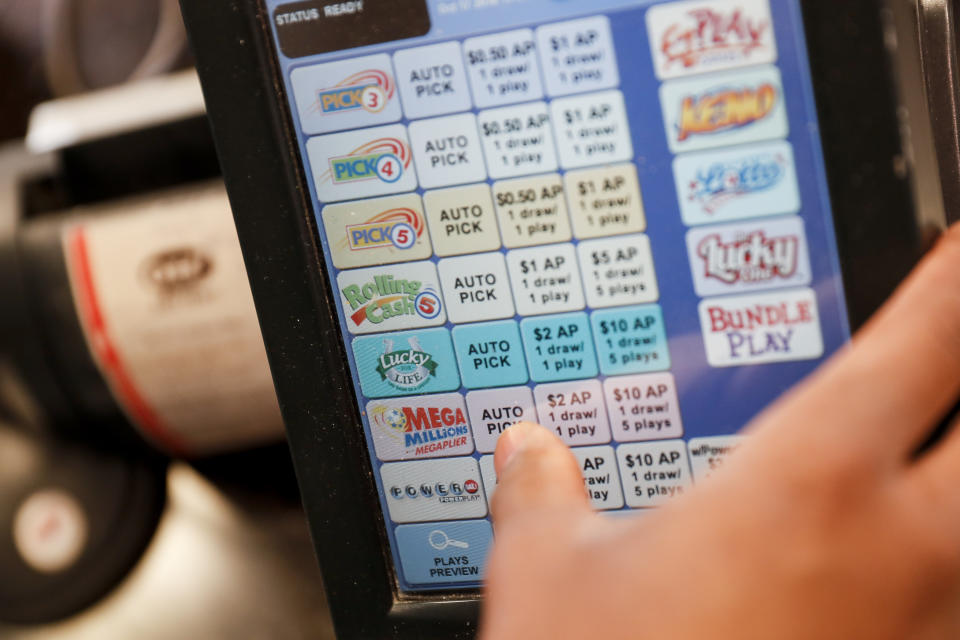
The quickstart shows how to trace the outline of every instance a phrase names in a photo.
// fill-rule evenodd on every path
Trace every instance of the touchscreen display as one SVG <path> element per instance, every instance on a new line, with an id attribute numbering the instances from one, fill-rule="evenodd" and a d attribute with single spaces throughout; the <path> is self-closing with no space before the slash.
<path id="1" fill-rule="evenodd" d="M 849 334 L 799 5 L 796 0 L 391 0 L 265 2 L 332 290 L 401 592 L 479 587 L 493 536 L 488 505 L 497 488 L 492 454 L 502 430 L 520 420 L 538 421 L 573 447 L 591 504 L 606 517 L 638 517 L 703 482 L 738 445 L 738 433 L 750 419 L 844 344 Z"/>

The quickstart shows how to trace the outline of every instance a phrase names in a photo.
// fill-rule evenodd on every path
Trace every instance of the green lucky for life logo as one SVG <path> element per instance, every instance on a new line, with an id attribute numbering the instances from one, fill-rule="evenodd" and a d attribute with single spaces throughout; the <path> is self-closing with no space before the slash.
<path id="1" fill-rule="evenodd" d="M 438 363 L 434 361 L 431 355 L 423 350 L 416 337 L 407 338 L 408 349 L 396 350 L 394 340 L 388 338 L 384 339 L 384 350 L 379 359 L 378 365 L 376 369 L 382 379 L 401 390 L 412 390 L 417 389 L 425 385 L 431 376 L 435 376 Z"/>

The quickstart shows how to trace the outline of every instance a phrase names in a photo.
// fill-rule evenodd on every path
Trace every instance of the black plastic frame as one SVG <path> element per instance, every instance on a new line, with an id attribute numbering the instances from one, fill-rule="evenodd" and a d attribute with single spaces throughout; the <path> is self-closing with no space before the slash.
<path id="1" fill-rule="evenodd" d="M 318 243 L 319 237 L 269 34 L 268 16 L 258 0 L 181 0 L 251 283 L 308 518 L 338 635 L 342 638 L 470 638 L 475 634 L 480 601 L 476 593 L 412 595 L 398 593 L 377 495 L 329 283 Z M 892 62 L 885 46 L 880 4 L 874 0 L 801 0 L 812 69 L 851 323 L 855 329 L 879 306 L 919 257 L 921 249 L 908 173 L 897 169 L 903 156 Z"/>

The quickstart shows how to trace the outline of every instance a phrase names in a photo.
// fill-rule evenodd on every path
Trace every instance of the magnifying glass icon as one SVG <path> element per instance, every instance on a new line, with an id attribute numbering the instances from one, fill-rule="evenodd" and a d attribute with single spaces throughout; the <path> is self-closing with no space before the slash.
<path id="1" fill-rule="evenodd" d="M 429 534 L 428 539 L 430 546 L 437 550 L 444 550 L 449 547 L 453 547 L 465 549 L 469 548 L 469 544 L 465 542 L 452 539 L 442 530 L 434 530 Z"/>

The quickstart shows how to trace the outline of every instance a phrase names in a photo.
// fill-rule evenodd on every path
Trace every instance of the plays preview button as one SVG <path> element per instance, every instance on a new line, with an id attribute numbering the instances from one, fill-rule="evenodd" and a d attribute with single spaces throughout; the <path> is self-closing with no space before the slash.
<path id="1" fill-rule="evenodd" d="M 407 581 L 414 584 L 433 584 L 467 582 L 473 583 L 482 580 L 487 556 L 492 539 L 492 526 L 484 520 L 471 522 L 433 523 L 418 525 L 406 525 L 397 527 L 395 531 L 403 574 Z"/>
<path id="2" fill-rule="evenodd" d="M 487 514 L 487 506 L 477 461 L 472 458 L 456 458 L 451 459 L 388 463 L 383 465 L 380 471 L 389 512 L 392 520 L 399 523 L 481 518 Z"/>

